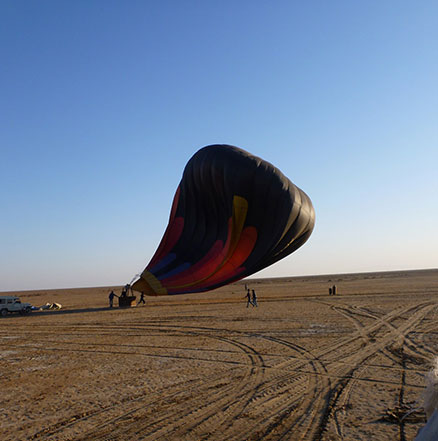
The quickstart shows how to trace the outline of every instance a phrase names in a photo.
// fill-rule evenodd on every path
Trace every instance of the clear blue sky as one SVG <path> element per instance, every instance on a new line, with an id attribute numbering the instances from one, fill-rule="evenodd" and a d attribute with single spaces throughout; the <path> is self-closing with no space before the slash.
<path id="1" fill-rule="evenodd" d="M 166 228 L 172 199 L 186 163 L 199 148 L 212 143 L 227 143 L 239 146 L 273 163 L 310 196 L 316 211 L 316 227 L 308 243 L 289 257 L 256 275 L 262 277 L 303 275 L 438 267 L 438 2 L 432 1 L 227 1 L 49 1 L 1 0 L 0 5 L 0 181 L 0 290 L 11 290 L 113 285 L 126 283 L 148 263 Z"/>

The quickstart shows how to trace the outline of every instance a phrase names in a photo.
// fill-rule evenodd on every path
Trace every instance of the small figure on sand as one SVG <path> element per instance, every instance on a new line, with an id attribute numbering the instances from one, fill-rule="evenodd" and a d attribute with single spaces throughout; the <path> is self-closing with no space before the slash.
<path id="1" fill-rule="evenodd" d="M 137 306 L 141 303 L 145 304 L 144 293 L 145 292 L 141 292 L 140 299 L 137 305 Z"/>
<path id="2" fill-rule="evenodd" d="M 124 298 L 128 295 L 130 287 L 129 283 L 128 285 L 127 283 L 122 290 L 121 295 L 122 298 Z"/>
<path id="3" fill-rule="evenodd" d="M 253 305 L 251 299 L 251 294 L 249 289 L 247 289 L 247 292 L 245 297 L 247 298 L 247 303 L 246 308 L 247 306 L 247 309 L 250 304 Z"/>
<path id="4" fill-rule="evenodd" d="M 333 285 L 332 290 L 332 295 L 336 295 L 336 291 L 337 289 L 336 285 Z"/>
<path id="5" fill-rule="evenodd" d="M 252 303 L 253 307 L 258 307 L 257 300 L 257 298 L 256 293 L 254 289 L 252 289 Z"/>
<path id="6" fill-rule="evenodd" d="M 329 296 L 333 295 L 332 294 L 332 287 L 329 287 Z"/>
<path id="7" fill-rule="evenodd" d="M 113 308 L 113 301 L 115 296 L 116 298 L 116 295 L 112 289 L 108 297 L 109 299 L 109 307 L 112 308 Z"/>

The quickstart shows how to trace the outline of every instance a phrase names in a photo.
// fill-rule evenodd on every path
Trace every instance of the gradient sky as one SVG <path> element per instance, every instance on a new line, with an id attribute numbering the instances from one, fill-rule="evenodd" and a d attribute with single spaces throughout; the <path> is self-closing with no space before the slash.
<path id="1" fill-rule="evenodd" d="M 118 285 L 126 283 L 146 266 L 158 245 L 167 224 L 171 203 L 185 164 L 200 147 L 218 142 L 239 146 L 272 163 L 310 196 L 316 211 L 316 229 L 307 243 L 292 255 L 255 276 L 266 277 L 358 272 L 438 267 L 438 3 L 434 1 L 261 1 L 255 0 L 185 1 L 49 1 L 1 0 L 0 5 L 0 210 L 0 290 L 11 290 Z"/>

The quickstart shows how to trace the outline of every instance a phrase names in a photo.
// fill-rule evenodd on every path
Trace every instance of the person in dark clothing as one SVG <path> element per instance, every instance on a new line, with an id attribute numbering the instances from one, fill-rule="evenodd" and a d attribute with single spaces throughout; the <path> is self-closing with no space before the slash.
<path id="1" fill-rule="evenodd" d="M 129 292 L 130 286 L 129 284 L 126 284 L 122 290 L 121 295 L 121 297 L 125 297 L 128 296 Z"/>
<path id="2" fill-rule="evenodd" d="M 144 294 L 145 293 L 141 292 L 140 299 L 137 305 L 137 306 L 141 303 L 145 304 Z"/>
<path id="3" fill-rule="evenodd" d="M 336 291 L 337 289 L 336 285 L 333 285 L 332 290 L 332 294 L 335 295 L 336 295 Z"/>
<path id="4" fill-rule="evenodd" d="M 247 303 L 246 307 L 249 308 L 247 307 L 251 304 L 252 306 L 251 295 L 250 291 L 251 290 L 247 289 L 247 293 L 245 297 L 247 298 Z"/>
<path id="5" fill-rule="evenodd" d="M 257 298 L 256 293 L 254 289 L 252 289 L 252 303 L 253 307 L 258 307 L 257 300 Z"/>
<path id="6" fill-rule="evenodd" d="M 120 296 L 121 298 L 125 298 L 127 295 L 127 291 L 126 287 L 124 287 L 121 292 Z"/>
<path id="7" fill-rule="evenodd" d="M 116 296 L 113 290 L 112 290 L 109 295 L 109 307 L 112 308 L 113 306 L 113 301 L 115 296 Z"/>
<path id="8" fill-rule="evenodd" d="M 332 294 L 332 287 L 329 287 L 329 296 L 333 295 Z"/>

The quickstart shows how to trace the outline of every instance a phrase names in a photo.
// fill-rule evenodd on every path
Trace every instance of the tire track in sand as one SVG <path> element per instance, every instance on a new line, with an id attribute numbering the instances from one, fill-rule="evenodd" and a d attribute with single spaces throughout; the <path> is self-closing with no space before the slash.
<path id="1" fill-rule="evenodd" d="M 250 392 L 260 380 L 260 376 L 263 375 L 263 359 L 254 349 L 244 344 L 222 336 L 207 334 L 203 328 L 198 332 L 195 327 L 188 331 L 187 327 L 167 326 L 165 332 L 171 328 L 172 332 L 176 330 L 187 335 L 209 337 L 236 346 L 251 364 L 246 368 L 244 364 L 239 368 L 240 374 L 234 377 L 230 383 L 217 389 L 203 386 L 196 389 L 196 397 L 191 396 L 179 397 L 183 400 L 177 404 L 174 396 L 168 401 L 168 406 L 164 407 L 162 411 L 155 411 L 153 415 L 148 415 L 147 424 L 142 423 L 144 416 L 141 407 L 117 418 L 118 427 L 112 427 L 112 423 L 117 422 L 112 420 L 100 426 L 96 430 L 87 433 L 87 437 L 103 436 L 107 439 L 125 439 L 130 436 L 134 439 L 166 439 L 170 436 L 174 438 L 188 433 L 204 421 L 217 414 L 217 406 L 224 406 L 238 394 L 243 395 Z M 132 416 L 136 412 L 140 414 Z M 122 421 L 124 417 L 128 421 Z"/>
<path id="2" fill-rule="evenodd" d="M 343 374 L 343 378 L 336 383 L 332 389 L 330 395 L 329 404 L 325 413 L 323 416 L 322 423 L 314 435 L 313 440 L 318 441 L 322 440 L 325 430 L 330 424 L 336 427 L 342 437 L 342 423 L 334 415 L 339 408 L 338 403 L 344 393 L 351 394 L 354 383 L 349 387 L 348 386 L 352 380 L 359 379 L 362 371 L 361 367 L 370 359 L 374 357 L 380 351 L 391 347 L 395 338 L 403 337 L 413 330 L 436 305 L 429 302 L 425 302 L 418 305 L 399 308 L 378 319 L 378 322 L 367 325 L 358 334 L 361 339 L 364 331 L 366 334 L 373 333 L 373 340 L 364 346 L 359 352 L 348 355 L 343 358 L 344 362 L 353 366 L 352 368 L 347 371 L 339 363 L 333 362 L 332 366 L 338 375 Z M 402 323 L 397 326 L 390 324 L 397 319 L 404 319 Z M 407 313 L 412 313 L 407 320 L 401 316 Z M 382 330 L 382 335 L 375 333 Z"/>

